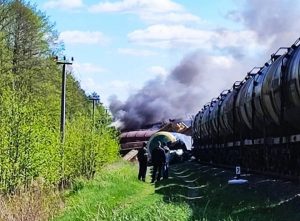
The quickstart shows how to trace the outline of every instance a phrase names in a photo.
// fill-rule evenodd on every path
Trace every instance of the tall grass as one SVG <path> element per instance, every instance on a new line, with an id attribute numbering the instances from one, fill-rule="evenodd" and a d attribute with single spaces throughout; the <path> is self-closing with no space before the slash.
<path id="1" fill-rule="evenodd" d="M 59 192 L 52 188 L 44 186 L 42 179 L 38 179 L 30 184 L 30 186 L 25 189 L 18 189 L 14 195 L 2 195 L 0 198 L 0 220 L 9 221 L 40 221 L 49 220 L 53 218 L 55 214 L 63 208 L 64 204 Z"/>

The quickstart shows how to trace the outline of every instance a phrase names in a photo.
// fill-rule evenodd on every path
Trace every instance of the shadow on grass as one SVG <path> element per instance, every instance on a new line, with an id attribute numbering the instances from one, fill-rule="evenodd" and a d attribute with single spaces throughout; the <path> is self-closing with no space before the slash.
<path id="1" fill-rule="evenodd" d="M 171 165 L 170 170 L 170 175 L 169 179 L 160 181 L 155 183 L 156 194 L 162 194 L 165 202 L 180 203 L 184 202 L 189 205 L 192 212 L 190 220 L 266 220 L 300 220 L 300 185 L 285 181 L 269 179 L 261 176 L 246 174 L 244 178 L 248 179 L 250 183 L 243 185 L 227 185 L 228 180 L 233 178 L 234 174 L 230 171 L 201 165 L 195 162 L 187 162 L 181 164 Z"/>

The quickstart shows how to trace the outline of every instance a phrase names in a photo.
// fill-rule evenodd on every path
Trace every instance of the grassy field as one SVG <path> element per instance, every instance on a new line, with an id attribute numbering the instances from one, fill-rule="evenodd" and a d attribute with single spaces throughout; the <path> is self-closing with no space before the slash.
<path id="1" fill-rule="evenodd" d="M 121 162 L 119 162 L 106 168 L 97 176 L 95 180 L 87 182 L 82 182 L 78 181 L 74 191 L 70 192 L 66 202 L 67 206 L 62 216 L 59 217 L 55 220 L 102 220 L 114 220 L 118 221 L 125 220 L 180 220 L 187 220 L 192 213 L 187 204 L 178 202 L 170 203 L 165 203 L 163 195 L 155 194 L 155 186 L 137 180 L 137 165 Z"/>
<path id="2" fill-rule="evenodd" d="M 232 173 L 221 169 L 213 168 L 194 163 L 185 163 L 171 166 L 171 171 L 170 178 L 159 182 L 154 185 L 149 183 L 150 177 L 146 183 L 141 182 L 137 180 L 137 165 L 123 162 L 120 162 L 107 167 L 92 181 L 84 181 L 78 180 L 72 191 L 69 192 L 66 198 L 66 207 L 62 214 L 55 220 L 114 220 L 118 221 L 127 220 L 170 220 L 174 221 L 193 220 L 277 220 L 300 220 L 300 187 L 289 182 L 267 179 L 263 177 L 248 175 L 249 184 L 241 186 L 232 186 L 227 184 L 228 179 L 232 178 Z"/>

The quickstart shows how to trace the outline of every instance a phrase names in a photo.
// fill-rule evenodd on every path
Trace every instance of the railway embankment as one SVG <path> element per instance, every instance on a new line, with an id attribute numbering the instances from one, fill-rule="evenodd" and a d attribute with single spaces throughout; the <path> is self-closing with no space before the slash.
<path id="1" fill-rule="evenodd" d="M 176 221 L 185 220 L 300 220 L 300 185 L 291 182 L 271 179 L 266 177 L 248 174 L 242 175 L 250 182 L 245 185 L 228 185 L 228 180 L 233 178 L 234 174 L 232 171 L 202 165 L 195 162 L 188 162 L 171 166 L 170 177 L 168 180 L 163 180 L 154 184 L 149 183 L 150 179 L 149 174 L 146 183 L 138 181 L 136 177 L 137 173 L 137 165 L 133 163 L 118 162 L 105 168 L 94 180 L 80 183 L 75 189 L 66 195 L 65 208 L 56 220 L 172 220 Z"/>
<path id="2" fill-rule="evenodd" d="M 164 195 L 165 202 L 184 202 L 188 205 L 191 212 L 190 220 L 269 220 L 300 220 L 300 213 L 299 209 L 300 203 L 300 188 L 299 184 L 288 181 L 274 179 L 262 176 L 247 174 L 241 176 L 248 180 L 248 184 L 238 185 L 229 185 L 227 181 L 234 177 L 234 171 L 226 170 L 196 163 L 190 162 L 176 165 L 171 168 L 171 175 L 170 179 L 157 184 L 156 187 L 156 193 Z"/>

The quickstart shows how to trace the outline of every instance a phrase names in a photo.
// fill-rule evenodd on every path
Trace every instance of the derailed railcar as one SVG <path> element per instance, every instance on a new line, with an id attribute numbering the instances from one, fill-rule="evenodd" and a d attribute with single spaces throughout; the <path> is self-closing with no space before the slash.
<path id="1" fill-rule="evenodd" d="M 196 116 L 193 123 L 193 138 L 196 156 L 203 161 L 220 165 L 235 166 L 239 165 L 246 169 L 294 178 L 300 178 L 300 54 L 299 39 L 291 47 L 285 48 L 281 48 L 275 53 L 271 55 L 271 59 L 265 63 L 263 67 L 255 68 L 249 72 L 243 81 L 236 82 L 230 90 L 222 92 L 218 98 L 214 99 L 202 108 Z"/>
<path id="2" fill-rule="evenodd" d="M 188 158 L 192 149 L 192 140 L 191 136 L 188 136 L 184 134 L 173 132 L 161 131 L 152 135 L 149 140 L 147 144 L 148 154 L 149 152 L 150 162 L 151 160 L 151 154 L 154 148 L 158 147 L 158 142 L 162 143 L 160 144 L 166 143 L 170 149 L 171 157 L 170 161 L 179 161 L 184 160 Z"/>
<path id="3" fill-rule="evenodd" d="M 124 132 L 120 135 L 120 147 L 121 145 L 120 153 L 123 155 L 134 149 L 138 149 L 142 148 L 144 142 L 148 142 L 151 136 L 157 132 L 157 130 L 140 130 L 136 131 L 132 131 Z"/>

